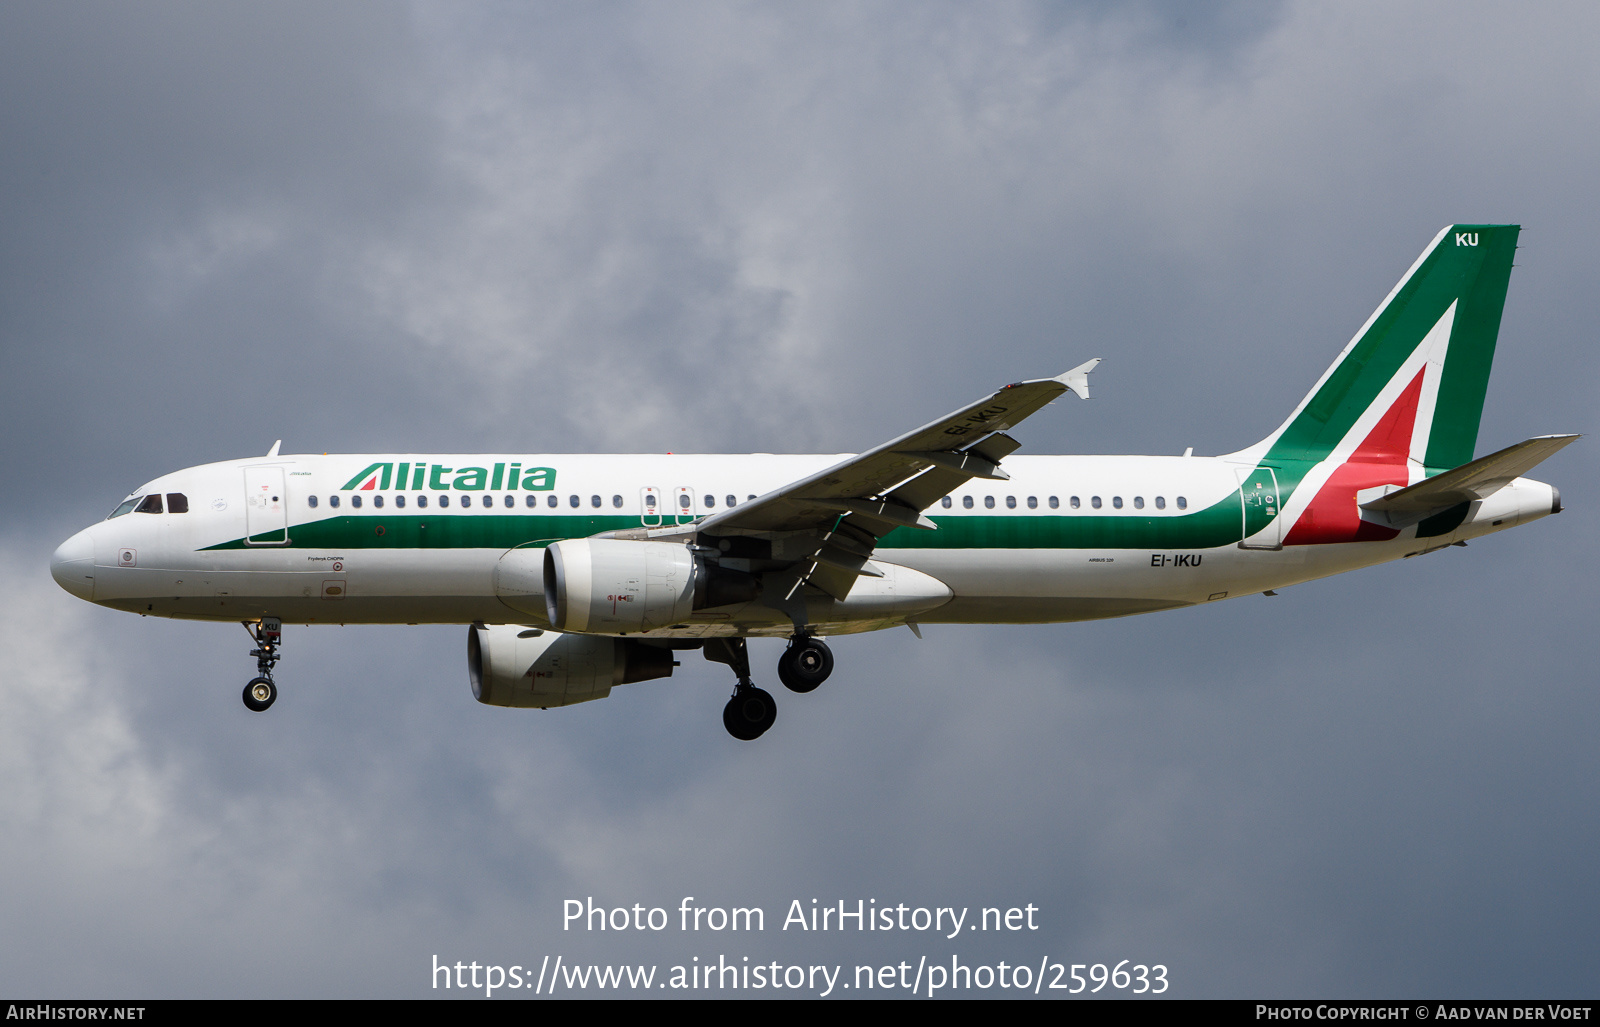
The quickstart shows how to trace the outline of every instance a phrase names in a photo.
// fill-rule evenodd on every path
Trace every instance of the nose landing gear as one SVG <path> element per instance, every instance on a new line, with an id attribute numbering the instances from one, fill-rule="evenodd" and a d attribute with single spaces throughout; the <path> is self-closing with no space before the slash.
<path id="1" fill-rule="evenodd" d="M 253 625 L 249 622 L 242 622 L 258 646 L 249 653 L 257 659 L 257 676 L 245 685 L 242 697 L 247 708 L 254 712 L 263 712 L 272 706 L 277 696 L 277 690 L 272 678 L 272 668 L 280 658 L 278 650 L 281 643 L 281 622 L 279 618 L 265 617 Z"/>

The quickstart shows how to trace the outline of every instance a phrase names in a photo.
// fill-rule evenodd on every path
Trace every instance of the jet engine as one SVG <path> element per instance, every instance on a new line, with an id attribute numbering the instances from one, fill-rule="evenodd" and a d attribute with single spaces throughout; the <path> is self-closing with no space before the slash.
<path id="1" fill-rule="evenodd" d="M 543 560 L 544 609 L 552 625 L 563 632 L 630 633 L 662 628 L 687 621 L 694 610 L 755 600 L 760 590 L 756 577 L 709 564 L 684 545 L 662 542 L 610 539 L 573 539 L 552 543 L 546 548 Z"/>
<path id="2" fill-rule="evenodd" d="M 670 676 L 675 665 L 673 651 L 626 639 L 565 634 L 513 625 L 471 625 L 468 638 L 468 671 L 474 697 L 481 703 L 503 707 L 544 708 L 568 705 L 606 697 L 613 686 Z"/>

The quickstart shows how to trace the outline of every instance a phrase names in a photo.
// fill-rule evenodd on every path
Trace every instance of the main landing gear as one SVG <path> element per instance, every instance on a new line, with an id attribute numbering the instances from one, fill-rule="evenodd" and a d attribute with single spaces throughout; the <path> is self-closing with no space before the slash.
<path id="1" fill-rule="evenodd" d="M 809 636 L 795 636 L 778 661 L 778 675 L 784 686 L 797 693 L 807 693 L 818 687 L 831 673 L 835 661 L 830 649 L 819 639 Z"/>
<path id="2" fill-rule="evenodd" d="M 756 739 L 772 726 L 776 717 L 776 706 L 771 694 L 754 685 L 751 680 L 747 644 L 743 637 L 710 639 L 705 642 L 703 651 L 707 660 L 728 664 L 736 674 L 737 682 L 734 693 L 724 708 L 723 719 L 725 727 L 734 738 L 747 741 Z"/>
<path id="3" fill-rule="evenodd" d="M 257 676 L 245 685 L 242 698 L 247 708 L 255 712 L 263 712 L 272 706 L 277 696 L 277 690 L 272 678 L 272 668 L 280 658 L 278 650 L 281 643 L 281 620 L 268 617 L 255 623 L 243 622 L 258 646 L 249 653 L 257 659 Z"/>
<path id="4" fill-rule="evenodd" d="M 736 674 L 737 682 L 734 693 L 724 708 L 723 719 L 725 727 L 734 738 L 747 741 L 757 739 L 772 726 L 776 718 L 776 704 L 771 694 L 752 684 L 746 639 L 737 637 L 709 639 L 705 642 L 703 651 L 707 660 L 728 664 Z M 830 649 L 820 640 L 810 636 L 796 635 L 778 662 L 778 675 L 785 686 L 798 693 L 811 692 L 831 674 L 834 662 Z"/>

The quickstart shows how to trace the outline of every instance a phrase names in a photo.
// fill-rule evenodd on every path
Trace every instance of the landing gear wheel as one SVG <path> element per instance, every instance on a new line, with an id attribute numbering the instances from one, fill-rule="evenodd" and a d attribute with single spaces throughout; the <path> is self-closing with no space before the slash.
<path id="1" fill-rule="evenodd" d="M 758 738 L 772 726 L 776 717 L 776 705 L 771 694 L 755 686 L 746 686 L 738 689 L 725 707 L 723 715 L 725 727 L 732 736 L 740 740 L 749 741 Z"/>
<path id="2" fill-rule="evenodd" d="M 819 639 L 807 637 L 793 640 L 778 661 L 778 675 L 783 684 L 793 692 L 804 693 L 812 691 L 828 678 L 834 666 L 834 659 L 830 649 Z"/>
<path id="3" fill-rule="evenodd" d="M 247 708 L 255 712 L 262 712 L 268 709 L 275 701 L 277 694 L 276 687 L 270 679 L 263 677 L 257 677 L 249 682 L 245 687 L 243 693 L 243 701 Z"/>

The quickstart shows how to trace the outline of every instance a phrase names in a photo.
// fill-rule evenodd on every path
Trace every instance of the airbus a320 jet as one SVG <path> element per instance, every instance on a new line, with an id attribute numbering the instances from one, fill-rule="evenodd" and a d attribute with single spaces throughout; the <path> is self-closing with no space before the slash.
<path id="1" fill-rule="evenodd" d="M 723 722 L 736 739 L 756 739 L 775 723 L 774 698 L 752 681 L 747 638 L 788 638 L 776 674 L 795 693 L 816 689 L 834 668 L 824 636 L 930 623 L 1059 623 L 1167 610 L 1265 592 L 1330 574 L 1432 552 L 1561 511 L 1559 491 L 1522 475 L 1578 436 L 1539 436 L 1473 459 L 1519 226 L 1455 225 L 1442 230 L 1287 419 L 1261 442 L 1222 456 L 1026 456 L 1011 431 L 1067 391 L 1086 399 L 1093 359 L 1057 377 L 1018 382 L 860 455 L 280 455 L 212 463 L 149 481 L 54 552 L 51 571 L 64 590 L 98 605 L 151 616 L 242 621 L 254 636 L 257 676 L 244 687 L 244 704 L 258 712 L 274 704 L 282 623 L 466 623 L 468 676 L 474 696 L 487 705 L 550 708 L 603 698 L 617 685 L 669 676 L 685 650 L 728 665 L 737 680 Z"/>

